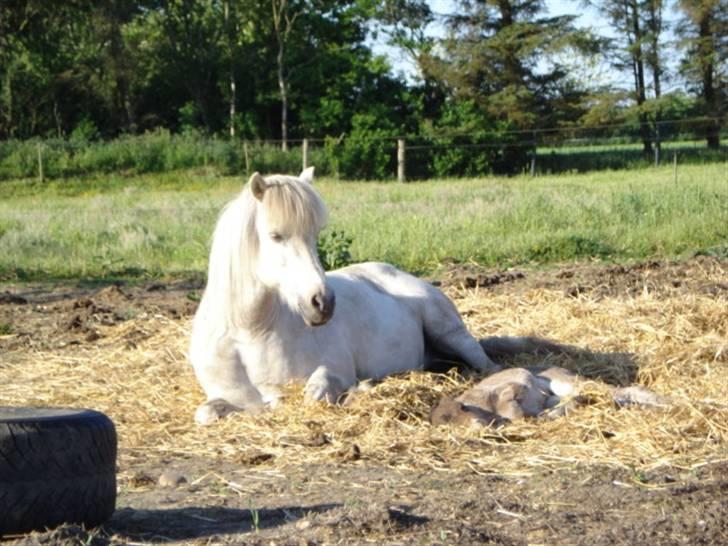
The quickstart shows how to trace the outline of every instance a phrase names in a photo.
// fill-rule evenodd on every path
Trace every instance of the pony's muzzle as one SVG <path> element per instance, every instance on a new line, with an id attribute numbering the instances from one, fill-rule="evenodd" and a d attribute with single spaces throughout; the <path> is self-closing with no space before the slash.
<path id="1" fill-rule="evenodd" d="M 334 291 L 326 290 L 312 296 L 310 303 L 311 314 L 306 321 L 310 326 L 320 326 L 328 322 L 334 314 L 336 300 Z"/>

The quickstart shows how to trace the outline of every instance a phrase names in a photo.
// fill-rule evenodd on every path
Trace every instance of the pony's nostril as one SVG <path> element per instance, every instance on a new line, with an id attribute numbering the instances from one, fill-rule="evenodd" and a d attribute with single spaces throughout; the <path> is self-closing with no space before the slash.
<path id="1" fill-rule="evenodd" d="M 335 295 L 331 292 L 320 292 L 311 297 L 310 303 L 312 312 L 317 316 L 313 319 L 314 325 L 321 325 L 327 322 L 333 315 L 335 304 Z"/>

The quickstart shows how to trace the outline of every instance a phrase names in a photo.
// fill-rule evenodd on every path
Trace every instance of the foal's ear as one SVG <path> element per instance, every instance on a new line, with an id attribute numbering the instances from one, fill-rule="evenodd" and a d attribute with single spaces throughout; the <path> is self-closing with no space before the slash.
<path id="1" fill-rule="evenodd" d="M 498 402 L 501 403 L 511 401 L 520 401 L 526 394 L 527 388 L 523 385 L 516 383 L 508 383 L 501 388 L 498 392 Z"/>
<path id="2" fill-rule="evenodd" d="M 314 169 L 316 169 L 312 166 L 303 170 L 299 176 L 299 179 L 310 184 L 313 184 L 314 176 Z"/>
<path id="3" fill-rule="evenodd" d="M 262 200 L 264 194 L 268 186 L 266 182 L 262 176 L 259 172 L 255 172 L 250 178 L 248 183 L 254 196 L 258 200 Z"/>

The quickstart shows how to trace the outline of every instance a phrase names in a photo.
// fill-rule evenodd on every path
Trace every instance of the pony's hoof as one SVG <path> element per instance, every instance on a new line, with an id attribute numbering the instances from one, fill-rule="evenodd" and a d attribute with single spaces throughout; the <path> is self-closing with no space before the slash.
<path id="1" fill-rule="evenodd" d="M 313 402 L 320 401 L 332 404 L 336 402 L 338 394 L 330 386 L 323 384 L 314 384 L 308 383 L 304 390 L 304 397 L 305 401 L 310 403 Z"/>
<path id="2" fill-rule="evenodd" d="M 195 422 L 200 425 L 207 426 L 224 417 L 236 411 L 240 410 L 226 401 L 221 399 L 216 399 L 207 402 L 199 406 L 195 413 Z"/>
<path id="3" fill-rule="evenodd" d="M 340 378 L 329 372 L 325 367 L 320 367 L 310 376 L 304 388 L 304 398 L 306 402 L 321 401 L 333 404 L 337 403 L 341 395 L 345 392 L 347 387 Z"/>

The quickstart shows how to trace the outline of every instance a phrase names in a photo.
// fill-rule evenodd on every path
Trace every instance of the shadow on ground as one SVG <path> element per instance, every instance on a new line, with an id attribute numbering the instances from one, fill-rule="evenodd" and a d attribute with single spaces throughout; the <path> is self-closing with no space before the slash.
<path id="1" fill-rule="evenodd" d="M 198 507 L 159 509 L 141 509 L 125 508 L 117 511 L 109 522 L 104 526 L 108 533 L 127 539 L 158 542 L 188 540 L 221 535 L 231 535 L 273 528 L 293 522 L 310 515 L 322 514 L 340 506 L 339 504 L 315 504 L 308 506 L 289 506 L 277 508 L 246 509 L 219 507 Z M 163 535 L 159 530 L 164 529 Z"/>
<path id="2" fill-rule="evenodd" d="M 628 386 L 636 382 L 639 369 L 635 354 L 627 352 L 600 352 L 574 346 L 562 345 L 552 340 L 532 337 L 520 338 L 523 342 L 522 353 L 514 355 L 512 350 L 515 345 L 506 338 L 487 338 L 479 341 L 492 361 L 505 368 L 522 367 L 536 368 L 558 366 L 571 370 L 588 379 L 600 381 L 613 386 Z M 474 372 L 464 364 L 448 355 L 434 354 L 428 364 L 425 370 L 436 373 L 446 373 L 455 367 L 463 375 L 468 376 Z"/>

